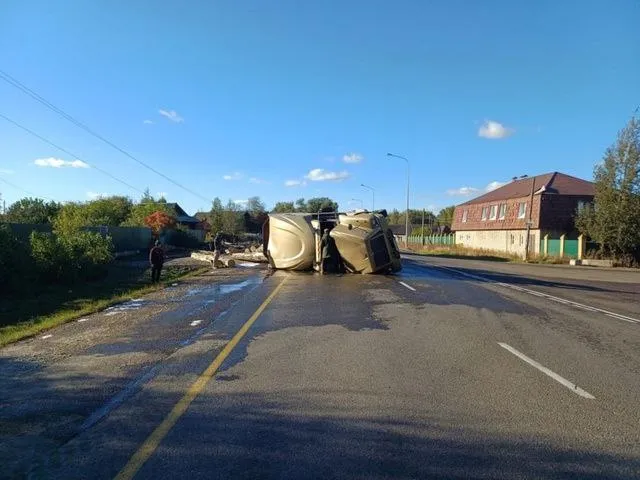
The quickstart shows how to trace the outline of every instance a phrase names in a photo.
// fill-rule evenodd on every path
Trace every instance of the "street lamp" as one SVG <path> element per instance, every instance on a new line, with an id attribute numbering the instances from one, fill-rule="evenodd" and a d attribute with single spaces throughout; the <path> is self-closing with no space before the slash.
<path id="1" fill-rule="evenodd" d="M 398 158 L 404 160 L 407 164 L 407 177 L 406 200 L 406 212 L 405 233 L 405 245 L 408 249 L 409 225 L 409 195 L 410 175 L 410 171 L 409 160 L 402 156 L 391 153 L 387 153 L 387 156 L 392 157 Z"/>
<path id="2" fill-rule="evenodd" d="M 352 198 L 351 201 L 356 202 L 360 202 L 361 206 L 361 209 L 365 208 L 363 206 L 363 200 L 361 199 Z"/>
<path id="3" fill-rule="evenodd" d="M 372 194 L 372 211 L 375 211 L 375 189 L 371 187 L 364 184 L 361 184 L 361 187 L 371 190 Z"/>

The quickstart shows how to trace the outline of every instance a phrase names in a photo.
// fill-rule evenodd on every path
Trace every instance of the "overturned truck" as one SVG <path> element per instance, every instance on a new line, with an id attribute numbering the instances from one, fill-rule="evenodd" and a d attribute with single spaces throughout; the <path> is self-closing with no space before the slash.
<path id="1" fill-rule="evenodd" d="M 342 264 L 346 272 L 366 274 L 371 273 L 393 273 L 401 270 L 400 254 L 392 232 L 388 226 L 386 210 L 371 212 L 363 210 L 344 213 L 293 213 L 271 214 L 263 227 L 263 250 L 272 268 L 299 271 L 320 270 L 321 258 L 321 238 L 324 231 L 328 230 L 335 243 Z"/>

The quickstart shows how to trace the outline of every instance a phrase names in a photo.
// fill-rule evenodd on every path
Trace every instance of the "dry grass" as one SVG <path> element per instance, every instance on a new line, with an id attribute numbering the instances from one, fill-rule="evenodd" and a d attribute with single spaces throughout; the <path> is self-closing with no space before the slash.
<path id="1" fill-rule="evenodd" d="M 411 248 L 415 253 L 428 256 L 464 259 L 472 259 L 489 261 L 522 263 L 526 261 L 520 256 L 503 252 L 484 249 L 477 249 L 456 245 L 447 246 L 445 245 L 428 245 L 422 248 Z M 568 263 L 568 259 L 549 256 L 537 255 L 529 258 L 526 263 L 548 264 L 559 264 Z"/>

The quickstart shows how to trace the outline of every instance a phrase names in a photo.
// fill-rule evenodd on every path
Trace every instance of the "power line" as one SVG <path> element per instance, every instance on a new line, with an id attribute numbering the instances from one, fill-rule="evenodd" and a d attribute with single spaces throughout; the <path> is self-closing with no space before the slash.
<path id="1" fill-rule="evenodd" d="M 59 146 L 42 136 L 22 125 L 1 113 L 0 114 L 0 118 L 2 118 L 8 122 L 34 136 L 44 142 L 74 158 L 82 162 L 88 166 L 118 182 L 140 193 L 144 194 L 145 192 L 135 187 L 104 170 L 87 162 L 78 156 L 62 147 Z"/>
<path id="2" fill-rule="evenodd" d="M 209 203 L 210 200 L 176 181 L 135 157 L 120 147 L 96 132 L 86 125 L 65 112 L 5 72 L 0 69 L 0 78 L 11 85 L 20 90 L 75 125 L 118 151 L 139 164 L 180 188 Z"/>
<path id="3" fill-rule="evenodd" d="M 52 198 L 44 196 L 40 196 L 33 193 L 7 180 L 0 176 L 0 181 L 18 190 L 23 192 L 32 197 L 39 198 L 48 199 L 46 200 L 56 201 L 52 199 Z"/>

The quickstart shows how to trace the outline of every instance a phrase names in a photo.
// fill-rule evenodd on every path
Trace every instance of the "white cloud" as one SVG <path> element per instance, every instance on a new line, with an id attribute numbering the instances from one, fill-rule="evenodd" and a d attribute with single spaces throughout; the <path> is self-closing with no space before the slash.
<path id="1" fill-rule="evenodd" d="M 233 172 L 232 174 L 228 174 L 223 176 L 223 179 L 229 181 L 239 180 L 243 178 L 243 174 L 240 172 Z"/>
<path id="2" fill-rule="evenodd" d="M 494 181 L 490 183 L 485 187 L 485 191 L 488 192 L 492 191 L 505 185 L 507 183 L 505 182 Z"/>
<path id="3" fill-rule="evenodd" d="M 476 188 L 470 187 L 460 187 L 462 188 L 454 189 L 450 189 L 446 191 L 447 195 L 454 196 L 469 196 L 479 192 L 480 190 Z"/>
<path id="4" fill-rule="evenodd" d="M 176 123 L 180 123 L 184 122 L 184 118 L 179 115 L 175 110 L 167 110 L 161 109 L 157 111 L 161 115 L 165 117 L 169 120 Z"/>
<path id="5" fill-rule="evenodd" d="M 248 204 L 248 200 L 235 200 L 232 202 L 238 205 L 244 205 Z"/>
<path id="6" fill-rule="evenodd" d="M 60 168 L 64 167 L 79 168 L 87 168 L 90 166 L 82 161 L 78 160 L 68 161 L 51 157 L 50 158 L 36 159 L 34 162 L 35 165 L 42 167 L 47 167 Z"/>
<path id="7" fill-rule="evenodd" d="M 250 177 L 248 181 L 253 184 L 267 184 L 270 183 L 265 180 L 257 177 Z"/>
<path id="8" fill-rule="evenodd" d="M 349 154 L 345 154 L 343 157 L 343 161 L 346 163 L 354 164 L 356 163 L 360 163 L 364 158 L 361 154 L 355 153 L 351 153 Z"/>
<path id="9" fill-rule="evenodd" d="M 152 120 L 146 119 L 143 122 L 143 124 L 154 124 L 154 122 Z"/>
<path id="10" fill-rule="evenodd" d="M 323 169 L 318 168 L 311 171 L 304 177 L 311 181 L 341 181 L 349 177 L 351 175 L 346 171 L 336 172 L 326 171 Z"/>
<path id="11" fill-rule="evenodd" d="M 283 184 L 287 187 L 306 186 L 306 181 L 298 180 L 288 180 Z"/>
<path id="12" fill-rule="evenodd" d="M 86 193 L 87 197 L 92 200 L 95 200 L 100 198 L 109 197 L 110 195 L 106 193 L 100 193 L 89 191 L 87 192 Z"/>
<path id="13" fill-rule="evenodd" d="M 15 171 L 10 169 L 0 169 L 0 174 L 2 174 L 11 175 L 15 173 Z"/>
<path id="14" fill-rule="evenodd" d="M 495 121 L 487 120 L 480 126 L 478 132 L 478 136 L 489 139 L 502 139 L 514 134 L 514 129 L 506 127 L 500 123 Z"/>

